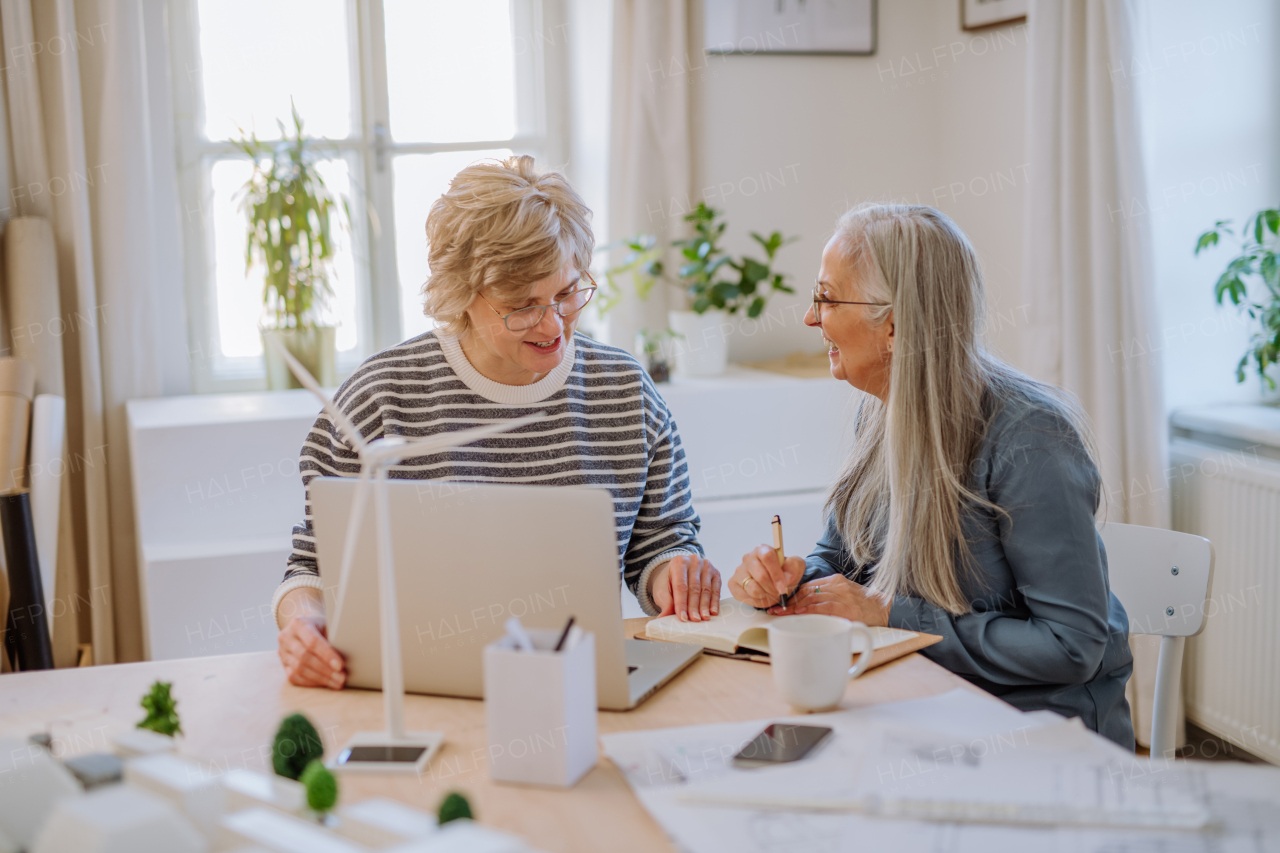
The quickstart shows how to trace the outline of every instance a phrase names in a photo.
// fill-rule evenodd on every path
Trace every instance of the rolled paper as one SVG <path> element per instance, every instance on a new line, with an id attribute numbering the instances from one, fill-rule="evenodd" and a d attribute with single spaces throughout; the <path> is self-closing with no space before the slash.
<path id="1" fill-rule="evenodd" d="M 54 668 L 52 647 L 32 524 L 28 492 L 0 496 L 0 531 L 3 535 L 5 559 L 10 589 L 10 598 L 6 620 L 5 646 L 16 670 L 25 671 Z"/>
<path id="2" fill-rule="evenodd" d="M 15 358 L 0 358 L 0 494 L 13 494 L 23 490 L 26 480 L 25 474 L 32 402 L 35 388 L 35 368 L 30 362 Z"/>
<path id="3" fill-rule="evenodd" d="M 56 584 L 59 544 L 59 527 L 62 495 L 67 467 L 64 456 L 65 444 L 65 399 L 51 394 L 36 395 L 32 408 L 29 464 L 27 469 L 33 524 L 35 532 L 47 613 L 52 621 L 53 600 L 57 594 Z"/>
<path id="4" fill-rule="evenodd" d="M 97 323 L 97 317 L 63 317 L 60 307 L 56 249 L 52 230 L 47 219 L 27 216 L 10 219 L 4 226 L 4 262 L 5 268 L 4 335 L 12 351 L 7 354 L 35 365 L 36 393 L 65 396 L 64 367 L 62 345 L 66 333 L 81 323 Z"/>

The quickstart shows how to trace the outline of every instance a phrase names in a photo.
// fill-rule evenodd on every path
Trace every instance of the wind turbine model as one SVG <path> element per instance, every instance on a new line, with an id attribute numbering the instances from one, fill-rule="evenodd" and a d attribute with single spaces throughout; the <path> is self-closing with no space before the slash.
<path id="1" fill-rule="evenodd" d="M 546 417 L 544 411 L 511 421 L 410 441 L 398 436 L 386 436 L 367 442 L 349 419 L 322 391 L 307 369 L 272 336 L 265 339 L 279 352 L 301 384 L 319 399 L 324 409 L 359 457 L 361 468 L 344 547 L 333 625 L 336 632 L 354 555 L 355 542 L 361 526 L 371 473 L 376 483 L 375 498 L 383 695 L 386 731 L 354 733 L 332 764 L 339 769 L 422 771 L 443 742 L 442 732 L 407 732 L 404 728 L 404 686 L 389 507 L 386 487 L 387 469 L 406 457 L 434 453 L 509 431 Z"/>

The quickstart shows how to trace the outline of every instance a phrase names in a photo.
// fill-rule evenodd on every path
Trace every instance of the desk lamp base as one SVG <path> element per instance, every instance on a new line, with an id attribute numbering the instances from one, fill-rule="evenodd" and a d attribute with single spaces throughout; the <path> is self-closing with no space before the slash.
<path id="1" fill-rule="evenodd" d="M 330 765 L 332 770 L 346 771 L 393 773 L 423 773 L 430 761 L 438 751 L 444 740 L 443 732 L 405 732 L 402 737 L 394 737 L 386 731 L 366 731 L 355 733 L 339 752 Z"/>

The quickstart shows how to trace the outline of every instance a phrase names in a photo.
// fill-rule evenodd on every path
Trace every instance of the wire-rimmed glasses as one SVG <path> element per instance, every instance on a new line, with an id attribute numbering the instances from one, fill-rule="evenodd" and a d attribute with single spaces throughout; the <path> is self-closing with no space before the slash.
<path id="1" fill-rule="evenodd" d="M 590 301 L 598 287 L 590 273 L 584 270 L 581 275 L 592 284 L 576 289 L 568 294 L 562 299 L 548 305 L 533 305 L 503 315 L 486 300 L 486 304 L 502 319 L 506 328 L 513 333 L 525 332 L 539 324 L 544 317 L 547 309 L 552 308 L 562 319 L 568 319 L 580 312 Z"/>
<path id="2" fill-rule="evenodd" d="M 819 281 L 815 286 L 812 295 L 814 317 L 818 324 L 821 325 L 821 306 L 825 304 L 848 304 L 878 306 L 884 307 L 890 303 L 832 300 L 820 295 L 822 286 Z"/>

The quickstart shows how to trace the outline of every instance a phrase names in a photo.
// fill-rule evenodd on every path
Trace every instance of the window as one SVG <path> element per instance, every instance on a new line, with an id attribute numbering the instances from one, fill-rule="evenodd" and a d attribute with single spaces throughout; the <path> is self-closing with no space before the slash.
<path id="1" fill-rule="evenodd" d="M 331 190 L 347 199 L 351 215 L 338 240 L 329 321 L 337 325 L 338 373 L 344 377 L 371 353 L 428 330 L 430 323 L 422 314 L 420 288 L 427 275 L 424 223 L 430 206 L 460 168 L 478 159 L 528 152 L 544 164 L 564 162 L 553 106 L 566 100 L 545 81 L 560 79 L 546 33 L 557 33 L 558 24 L 542 20 L 553 0 L 269 0 L 170 0 L 170 32 L 181 191 L 185 208 L 184 246 L 194 388 L 200 392 L 264 389 L 265 375 L 258 326 L 262 309 L 262 274 L 245 268 L 245 217 L 239 193 L 250 173 L 250 162 L 231 145 L 244 129 L 267 141 L 281 137 L 277 121 L 289 125 L 291 105 L 297 108 L 308 136 L 324 138 L 321 171 Z"/>

